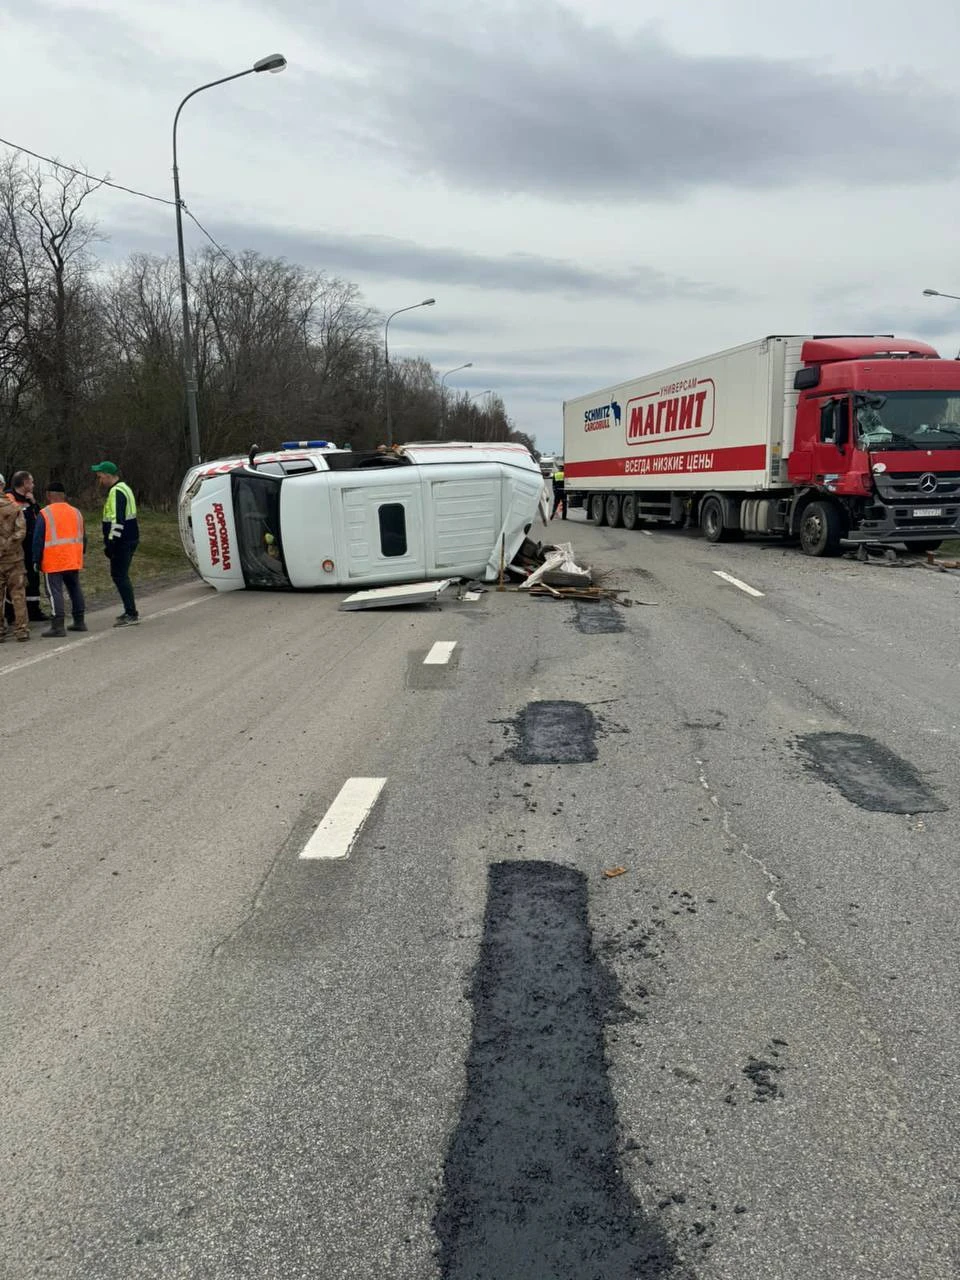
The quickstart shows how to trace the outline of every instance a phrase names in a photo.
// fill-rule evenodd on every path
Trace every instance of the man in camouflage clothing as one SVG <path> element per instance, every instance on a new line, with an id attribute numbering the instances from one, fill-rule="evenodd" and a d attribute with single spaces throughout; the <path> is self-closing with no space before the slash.
<path id="1" fill-rule="evenodd" d="M 15 633 L 18 641 L 30 640 L 26 599 L 26 578 L 23 546 L 26 530 L 26 523 L 21 506 L 0 493 L 0 598 L 8 598 L 13 606 Z M 0 641 L 6 637 L 6 620 L 0 607 Z M 3 483 L 0 477 L 0 490 Z"/>

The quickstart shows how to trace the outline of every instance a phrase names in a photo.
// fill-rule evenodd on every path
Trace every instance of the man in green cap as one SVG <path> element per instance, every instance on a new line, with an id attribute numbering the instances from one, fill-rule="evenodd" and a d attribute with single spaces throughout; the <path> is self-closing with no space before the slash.
<path id="1" fill-rule="evenodd" d="M 124 610 L 114 623 L 116 627 L 138 624 L 139 618 L 129 573 L 131 561 L 139 543 L 139 530 L 136 500 L 132 490 L 120 477 L 119 468 L 111 461 L 103 461 L 92 467 L 101 488 L 107 491 L 103 514 L 104 551 L 110 562 L 111 577 L 121 598 Z"/>

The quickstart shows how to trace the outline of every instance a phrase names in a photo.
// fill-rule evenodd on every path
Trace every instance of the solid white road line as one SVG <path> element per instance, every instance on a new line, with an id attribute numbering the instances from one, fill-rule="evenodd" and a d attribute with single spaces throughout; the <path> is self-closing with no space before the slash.
<path id="1" fill-rule="evenodd" d="M 430 650 L 424 660 L 424 665 L 443 665 L 449 662 L 457 643 L 458 642 L 442 641 L 435 643 Z"/>
<path id="2" fill-rule="evenodd" d="M 110 629 L 44 649 L 43 652 L 34 654 L 30 657 L 0 668 L 0 676 L 10 675 L 62 653 L 73 652 L 85 645 L 99 641 L 114 633 L 115 628 Z M 154 620 L 183 610 L 205 602 L 214 596 L 207 595 L 164 609 L 149 615 L 141 615 L 141 625 Z M 31 641 L 42 639 L 35 634 L 31 636 Z M 11 644 L 12 636 L 8 635 L 7 644 Z"/>
<path id="3" fill-rule="evenodd" d="M 714 574 L 734 586 L 753 597 L 758 598 L 763 598 L 765 594 L 739 579 L 723 571 L 715 570 Z"/>
<path id="4" fill-rule="evenodd" d="M 300 859 L 341 859 L 347 857 L 386 782 L 385 778 L 358 778 L 348 779 L 316 829 L 299 855 Z"/>

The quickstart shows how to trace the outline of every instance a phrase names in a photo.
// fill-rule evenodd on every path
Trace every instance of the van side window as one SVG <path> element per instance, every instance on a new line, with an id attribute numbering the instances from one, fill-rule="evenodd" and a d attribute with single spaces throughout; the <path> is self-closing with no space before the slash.
<path id="1" fill-rule="evenodd" d="M 404 556 L 407 552 L 407 540 L 404 505 L 398 503 L 380 505 L 378 509 L 380 536 L 382 554 L 386 557 Z"/>

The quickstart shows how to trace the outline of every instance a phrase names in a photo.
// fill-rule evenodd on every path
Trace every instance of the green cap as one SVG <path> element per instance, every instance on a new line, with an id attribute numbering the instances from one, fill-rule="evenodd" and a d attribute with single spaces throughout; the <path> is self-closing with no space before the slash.
<path id="1" fill-rule="evenodd" d="M 116 464 L 110 461 L 104 461 L 92 466 L 91 471 L 99 473 L 104 473 L 112 475 L 118 475 L 119 469 Z"/>

